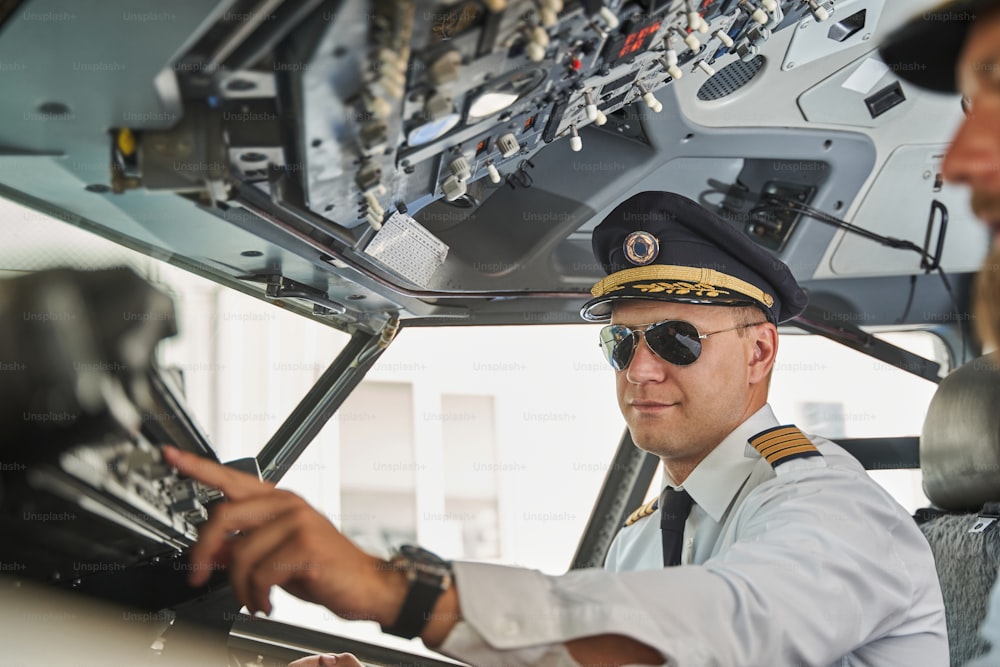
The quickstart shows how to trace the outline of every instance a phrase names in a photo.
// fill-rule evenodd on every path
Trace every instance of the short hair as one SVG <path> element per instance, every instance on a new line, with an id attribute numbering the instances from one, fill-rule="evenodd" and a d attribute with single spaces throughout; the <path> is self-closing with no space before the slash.
<path id="1" fill-rule="evenodd" d="M 760 324 L 769 321 L 767 316 L 762 309 L 752 305 L 740 306 L 732 308 L 733 324 L 741 328 L 737 329 L 737 332 L 740 337 L 745 337 L 749 336 L 749 327 L 756 324 Z"/>

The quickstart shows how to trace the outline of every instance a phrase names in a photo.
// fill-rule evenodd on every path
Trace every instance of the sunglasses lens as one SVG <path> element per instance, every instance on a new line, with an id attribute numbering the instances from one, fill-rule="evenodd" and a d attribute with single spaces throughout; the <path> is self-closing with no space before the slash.
<path id="1" fill-rule="evenodd" d="M 631 360 L 635 345 L 635 334 L 627 327 L 619 325 L 609 325 L 602 328 L 600 334 L 600 345 L 608 361 L 616 371 L 624 370 Z"/>
<path id="2" fill-rule="evenodd" d="M 646 341 L 652 351 L 659 357 L 672 364 L 681 366 L 690 365 L 699 358 L 702 346 L 697 329 L 691 323 L 680 321 L 667 321 L 655 325 L 646 330 L 645 335 Z"/>

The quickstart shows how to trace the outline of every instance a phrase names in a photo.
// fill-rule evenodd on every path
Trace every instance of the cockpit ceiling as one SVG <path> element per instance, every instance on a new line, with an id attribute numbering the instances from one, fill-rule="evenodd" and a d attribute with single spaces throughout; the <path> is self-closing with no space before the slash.
<path id="1" fill-rule="evenodd" d="M 643 189 L 668 189 L 699 199 L 785 261 L 802 281 L 901 276 L 921 272 L 919 258 L 852 236 L 797 209 L 761 212 L 761 206 L 790 201 L 882 234 L 923 243 L 934 200 L 951 212 L 941 265 L 954 274 L 976 269 L 984 244 L 959 191 L 940 181 L 938 164 L 960 111 L 952 98 L 925 95 L 898 81 L 876 56 L 878 39 L 925 3 L 876 0 L 620 1 L 504 0 L 444 2 L 277 0 L 171 3 L 168 8 L 113 0 L 84 8 L 69 0 L 28 0 L 9 12 L 0 27 L 0 114 L 0 194 L 264 298 L 276 299 L 342 328 L 376 328 L 391 315 L 435 321 L 515 321 L 514 313 L 553 311 L 567 322 L 601 273 L 590 252 L 590 229 L 620 200 Z"/>

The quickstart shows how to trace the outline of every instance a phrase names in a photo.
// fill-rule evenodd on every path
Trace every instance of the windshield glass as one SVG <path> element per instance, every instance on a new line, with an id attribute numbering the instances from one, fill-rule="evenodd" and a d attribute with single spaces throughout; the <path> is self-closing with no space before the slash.
<path id="1" fill-rule="evenodd" d="M 567 570 L 624 429 L 615 394 L 614 374 L 598 349 L 598 325 L 542 325 L 527 323 L 523 326 L 405 328 L 279 484 L 301 494 L 366 550 L 386 557 L 397 545 L 416 542 L 448 558 L 511 564 L 554 574 Z M 347 334 L 205 280 L 160 261 L 139 255 L 64 223 L 4 202 L 4 226 L 11 241 L 0 251 L 6 276 L 61 265 L 90 268 L 128 262 L 172 294 L 177 309 L 180 333 L 157 349 L 161 366 L 181 376 L 188 404 L 223 461 L 255 455 L 348 341 Z M 782 335 L 770 396 L 778 420 L 829 438 L 916 436 L 936 385 L 825 339 L 786 331 Z M 431 655 L 421 644 L 383 635 L 374 623 L 350 623 L 275 589 L 273 619 Z M 909 510 L 926 505 L 917 470 L 871 472 Z M 944 363 L 943 347 L 932 333 L 917 331 L 879 335 L 926 358 Z M 661 488 L 658 474 L 647 493 L 650 498 Z"/>

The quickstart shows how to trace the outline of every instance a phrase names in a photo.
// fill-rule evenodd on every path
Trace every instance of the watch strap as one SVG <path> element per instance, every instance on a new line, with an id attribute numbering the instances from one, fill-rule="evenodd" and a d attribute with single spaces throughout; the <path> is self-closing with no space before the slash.
<path id="1" fill-rule="evenodd" d="M 384 632 L 409 639 L 420 635 L 430 620 L 433 609 L 439 597 L 444 591 L 440 585 L 426 580 L 418 575 L 411 580 L 407 594 L 399 613 L 393 625 L 387 628 L 382 628 Z"/>
<path id="2" fill-rule="evenodd" d="M 406 596 L 395 621 L 389 628 L 383 627 L 384 632 L 409 639 L 420 635 L 430 621 L 433 610 L 441 594 L 451 586 L 451 564 L 431 552 L 412 545 L 403 545 L 389 563 L 397 569 L 406 573 L 409 585 Z"/>

